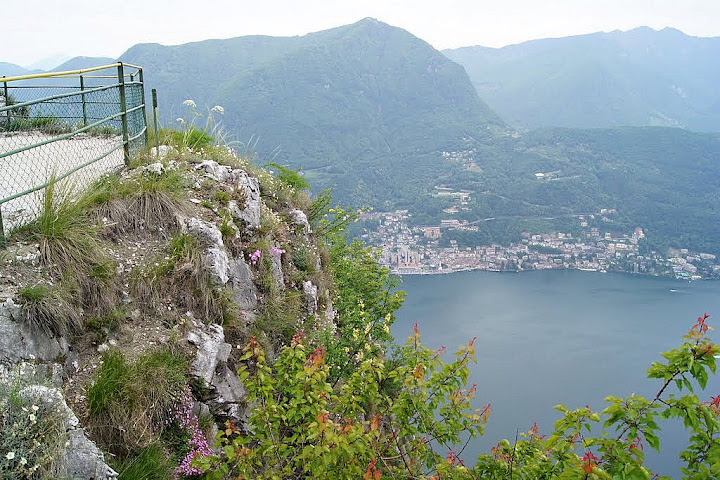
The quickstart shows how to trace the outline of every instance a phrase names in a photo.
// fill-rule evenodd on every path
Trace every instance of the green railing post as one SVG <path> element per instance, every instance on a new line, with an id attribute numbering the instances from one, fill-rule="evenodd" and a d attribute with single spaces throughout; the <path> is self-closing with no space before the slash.
<path id="1" fill-rule="evenodd" d="M 3 83 L 3 93 L 5 100 L 5 106 L 10 105 L 9 100 L 9 95 L 7 83 L 5 80 Z M 6 113 L 6 125 L 9 129 L 11 121 L 11 110 L 7 110 Z M 2 79 L 6 78 L 5 74 L 4 76 L 3 74 Z"/>
<path id="2" fill-rule="evenodd" d="M 129 139 L 128 130 L 127 106 L 123 62 L 118 63 L 118 79 L 120 90 L 120 106 L 122 114 L 121 117 L 123 139 L 124 159 L 126 165 L 129 165 L 130 161 Z"/>
<path id="3" fill-rule="evenodd" d="M 144 138 L 145 140 L 145 146 L 147 149 L 149 141 L 147 124 L 146 99 L 145 94 L 144 75 L 141 67 L 138 72 L 140 84 L 141 94 L 140 98 L 142 102 L 142 110 L 141 108 L 142 116 L 142 121 L 144 122 L 145 130 Z"/>
<path id="4" fill-rule="evenodd" d="M 7 241 L 4 232 L 3 220 L 2 215 L 2 204 L 0 204 L 0 249 L 4 249 L 7 245 Z"/>
<path id="5" fill-rule="evenodd" d="M 87 113 L 86 100 L 85 93 L 83 93 L 85 89 L 84 86 L 84 79 L 83 75 L 79 75 L 80 80 L 81 98 L 82 104 L 83 126 L 87 126 Z"/>
<path id="6" fill-rule="evenodd" d="M 153 118 L 155 137 L 156 156 L 159 158 L 160 157 L 159 146 L 159 136 L 158 123 L 157 112 L 158 108 L 157 95 L 157 91 L 154 87 L 151 91 L 152 97 L 153 114 Z"/>

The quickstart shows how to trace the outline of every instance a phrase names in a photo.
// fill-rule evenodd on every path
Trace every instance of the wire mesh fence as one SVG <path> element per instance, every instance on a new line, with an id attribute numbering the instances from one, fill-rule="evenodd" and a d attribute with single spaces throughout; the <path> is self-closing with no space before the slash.
<path id="1" fill-rule="evenodd" d="M 40 210 L 42 192 L 50 180 L 66 182 L 69 188 L 78 189 L 85 187 L 105 173 L 119 168 L 146 146 L 147 132 L 144 99 L 143 73 L 140 67 L 120 63 L 76 71 L 0 78 L 0 245 L 4 242 L 5 234 L 34 218 Z"/>

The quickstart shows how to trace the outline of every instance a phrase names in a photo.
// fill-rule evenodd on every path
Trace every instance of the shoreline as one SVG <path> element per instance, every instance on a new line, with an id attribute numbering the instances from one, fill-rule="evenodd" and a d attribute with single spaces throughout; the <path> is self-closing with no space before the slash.
<path id="1" fill-rule="evenodd" d="M 660 275 L 647 273 L 631 272 L 620 270 L 598 270 L 583 268 L 565 268 L 543 269 L 500 270 L 481 268 L 466 267 L 466 268 L 440 270 L 432 271 L 404 272 L 400 272 L 390 269 L 391 274 L 401 277 L 406 276 L 418 276 L 447 275 L 455 273 L 478 271 L 482 271 L 502 274 L 508 273 L 516 274 L 526 272 L 548 271 L 552 270 L 557 271 L 579 271 L 605 274 L 609 273 L 643 277 L 659 278 L 689 282 L 694 281 L 716 281 L 720 279 L 716 278 L 709 278 L 705 277 L 697 278 L 679 278 L 673 275 Z"/>

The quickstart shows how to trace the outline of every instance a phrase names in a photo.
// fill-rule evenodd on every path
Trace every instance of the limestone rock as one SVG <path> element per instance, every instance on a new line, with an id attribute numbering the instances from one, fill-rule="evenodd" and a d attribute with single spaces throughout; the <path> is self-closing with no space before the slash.
<path id="1" fill-rule="evenodd" d="M 160 145 L 158 150 L 154 146 L 151 150 L 151 157 L 158 158 L 163 158 L 173 151 L 173 147 L 166 145 Z"/>
<path id="2" fill-rule="evenodd" d="M 192 217 L 194 218 L 187 218 L 182 221 L 183 230 L 188 233 L 194 236 L 203 243 L 208 246 L 223 246 L 222 235 L 218 227 L 211 223 Z"/>
<path id="3" fill-rule="evenodd" d="M 230 284 L 232 292 L 233 300 L 236 303 L 244 310 L 254 310 L 257 306 L 257 289 L 253 281 L 253 275 L 251 269 L 241 257 L 230 261 L 229 269 L 230 275 Z"/>
<path id="4" fill-rule="evenodd" d="M 245 410 L 242 405 L 246 398 L 246 390 L 240 381 L 238 376 L 226 367 L 214 376 L 212 383 L 213 391 L 213 395 L 208 402 L 212 413 L 232 419 L 236 421 L 243 421 Z"/>
<path id="5" fill-rule="evenodd" d="M 0 362 L 0 383 L 12 381 L 13 379 L 20 378 L 31 381 L 41 378 L 46 379 L 54 386 L 60 388 L 63 386 L 65 375 L 65 368 L 60 363 L 32 363 L 24 361 L 14 365 L 4 365 Z"/>
<path id="6" fill-rule="evenodd" d="M 280 256 L 272 255 L 271 270 L 273 278 L 275 285 L 281 289 L 284 289 L 284 277 L 281 260 Z"/>
<path id="7" fill-rule="evenodd" d="M 248 176 L 246 172 L 239 170 L 237 172 L 237 189 L 241 192 L 245 199 L 245 204 L 243 209 L 235 202 L 230 202 L 229 207 L 230 214 L 237 220 L 242 220 L 251 227 L 256 228 L 260 226 L 260 214 L 261 210 L 260 189 L 257 178 Z"/>
<path id="8" fill-rule="evenodd" d="M 297 209 L 289 212 L 289 218 L 292 224 L 299 228 L 303 234 L 311 234 L 311 228 L 309 224 L 307 216 L 302 210 Z"/>
<path id="9" fill-rule="evenodd" d="M 0 305 L 0 363 L 7 365 L 14 365 L 24 361 L 52 362 L 61 356 L 66 355 L 69 349 L 66 341 L 62 338 L 51 337 L 41 331 L 37 331 L 26 324 L 22 316 L 20 306 L 15 304 L 12 299 L 8 299 Z"/>
<path id="10" fill-rule="evenodd" d="M 67 478 L 74 480 L 105 480 L 117 478 L 118 474 L 104 462 L 104 456 L 94 443 L 87 438 L 83 429 L 72 429 L 68 434 L 68 445 L 66 451 L 66 472 Z"/>
<path id="11" fill-rule="evenodd" d="M 219 362 L 226 362 L 232 349 L 231 345 L 225 342 L 224 336 L 224 332 L 221 326 L 213 324 L 191 330 L 188 334 L 187 340 L 191 344 L 197 347 L 197 352 L 196 357 L 191 366 L 191 375 L 203 379 L 207 385 L 212 385 L 212 380 Z"/>
<path id="12" fill-rule="evenodd" d="M 49 409 L 57 411 L 64 423 L 63 428 L 67 431 L 68 441 L 63 455 L 59 460 L 59 472 L 62 478 L 67 478 L 73 480 L 107 480 L 117 478 L 118 474 L 105 463 L 103 454 L 92 441 L 88 439 L 80 425 L 78 419 L 66 403 L 62 394 L 58 389 L 37 385 L 31 385 L 19 390 L 19 396 L 30 403 L 42 405 Z"/>
<path id="13" fill-rule="evenodd" d="M 196 166 L 196 169 L 203 171 L 206 176 L 222 183 L 233 181 L 234 174 L 231 168 L 227 166 L 221 165 L 214 161 L 210 160 L 206 160 Z"/>
<path id="14" fill-rule="evenodd" d="M 230 262 L 227 251 L 224 246 L 221 233 L 217 226 L 211 223 L 195 218 L 189 218 L 183 220 L 182 224 L 185 231 L 194 236 L 206 247 L 204 252 L 203 263 L 208 273 L 213 284 L 222 286 L 226 284 L 230 278 Z"/>
<path id="15" fill-rule="evenodd" d="M 211 246 L 205 251 L 204 258 L 204 264 L 209 274 L 211 282 L 216 285 L 224 285 L 228 283 L 230 270 L 230 261 L 228 257 L 227 252 L 224 248 L 219 248 L 215 246 Z"/>
<path id="16" fill-rule="evenodd" d="M 163 164 L 159 162 L 155 162 L 147 165 L 143 169 L 143 174 L 159 175 L 157 176 L 164 174 L 165 168 Z"/>
<path id="17" fill-rule="evenodd" d="M 318 310 L 318 288 L 310 281 L 304 281 L 303 284 L 303 289 L 304 299 L 306 310 L 309 315 L 315 315 Z"/>

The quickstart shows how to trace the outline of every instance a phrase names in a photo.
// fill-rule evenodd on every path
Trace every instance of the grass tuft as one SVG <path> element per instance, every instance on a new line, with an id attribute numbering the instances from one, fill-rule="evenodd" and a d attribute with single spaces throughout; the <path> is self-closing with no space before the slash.
<path id="1" fill-rule="evenodd" d="M 119 475 L 117 480 L 170 480 L 174 478 L 174 467 L 165 450 L 159 443 L 153 443 L 146 447 L 136 456 L 116 463 L 114 466 Z"/>
<path id="2" fill-rule="evenodd" d="M 187 182 L 180 171 L 167 169 L 162 174 L 138 173 L 131 178 L 123 181 L 117 175 L 107 176 L 97 182 L 86 200 L 87 205 L 94 209 L 96 218 L 111 224 L 114 230 L 121 233 L 147 231 L 175 231 L 177 227 L 177 216 L 185 212 L 181 197 Z"/>
<path id="3" fill-rule="evenodd" d="M 81 277 L 91 270 L 93 265 L 101 261 L 103 257 L 96 239 L 97 228 L 89 224 L 84 214 L 84 203 L 74 199 L 74 188 L 58 184 L 53 174 L 41 197 L 41 208 L 37 218 L 19 229 L 14 233 L 38 242 L 40 249 L 40 262 L 45 266 L 52 268 L 55 273 L 69 275 L 75 278 Z"/>
<path id="4" fill-rule="evenodd" d="M 221 323 L 233 311 L 233 306 L 226 294 L 224 288 L 212 286 L 204 266 L 203 249 L 196 238 L 187 234 L 177 234 L 171 238 L 167 248 L 167 258 L 139 274 L 133 281 L 133 287 L 137 297 L 144 299 L 146 306 L 158 306 L 166 298 L 174 298 L 179 307 L 193 311 L 212 322 Z"/>
<path id="5" fill-rule="evenodd" d="M 43 332 L 49 336 L 65 336 L 79 332 L 82 328 L 82 324 L 79 311 L 70 304 L 67 291 L 59 287 L 48 287 L 44 285 L 39 285 L 32 287 L 26 287 L 20 290 L 18 294 L 23 316 L 32 328 Z"/>
<path id="6" fill-rule="evenodd" d="M 163 349 L 141 355 L 134 363 L 129 363 L 121 352 L 111 352 L 104 356 L 103 363 L 96 381 L 88 391 L 88 400 L 90 427 L 94 435 L 110 452 L 123 458 L 139 454 L 143 450 L 154 443 L 158 432 L 162 430 L 169 411 L 183 393 L 187 380 L 187 362 L 183 357 Z"/>

